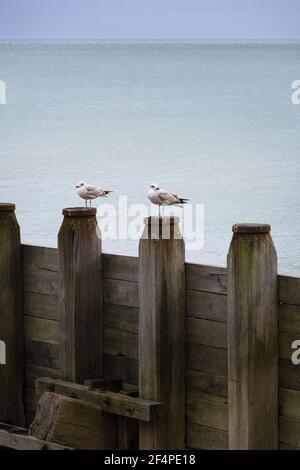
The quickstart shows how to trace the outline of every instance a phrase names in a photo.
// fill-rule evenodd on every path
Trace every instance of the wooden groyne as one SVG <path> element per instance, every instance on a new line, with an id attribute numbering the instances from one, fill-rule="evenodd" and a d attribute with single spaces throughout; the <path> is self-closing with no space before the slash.
<path id="1" fill-rule="evenodd" d="M 300 449 L 300 366 L 292 363 L 292 343 L 300 337 L 300 278 L 277 275 L 276 253 L 270 235 L 270 228 L 264 225 L 240 225 L 235 228 L 228 258 L 228 268 L 223 268 L 184 263 L 184 245 L 182 239 L 141 240 L 139 257 L 103 254 L 94 212 L 65 212 L 57 249 L 24 245 L 20 243 L 13 207 L 2 206 L 0 213 L 0 340 L 6 344 L 6 364 L 0 364 L 0 446 L 20 448 L 53 448 L 61 446 L 88 448 L 89 444 L 75 427 L 77 421 L 84 427 L 85 436 L 100 436 L 93 444 L 99 448 L 106 445 L 94 424 L 94 413 L 104 414 L 102 428 L 110 431 L 112 448 L 132 449 L 191 448 L 197 449 L 258 448 Z M 59 403 L 58 412 L 50 418 L 55 441 L 49 442 L 49 434 L 40 432 L 42 411 L 54 400 Z M 72 409 L 73 444 L 63 439 L 62 417 L 66 410 Z M 34 437 L 18 431 L 14 440 L 8 433 L 10 426 L 24 426 L 24 415 L 27 429 L 35 418 Z M 83 408 L 90 420 L 83 420 Z M 42 394 L 43 402 L 35 413 Z M 147 220 L 151 225 L 158 220 Z"/>

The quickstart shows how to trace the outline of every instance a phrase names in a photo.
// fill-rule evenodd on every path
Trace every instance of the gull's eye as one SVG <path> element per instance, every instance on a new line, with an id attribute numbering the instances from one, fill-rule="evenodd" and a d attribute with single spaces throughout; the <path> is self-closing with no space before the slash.
<path id="1" fill-rule="evenodd" d="M 84 186 L 84 183 L 81 183 L 80 185 L 81 187 Z"/>

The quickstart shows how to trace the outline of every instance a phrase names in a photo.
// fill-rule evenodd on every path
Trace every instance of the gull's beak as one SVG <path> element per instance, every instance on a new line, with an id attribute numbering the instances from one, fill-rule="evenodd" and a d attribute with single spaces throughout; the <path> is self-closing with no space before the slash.
<path id="1" fill-rule="evenodd" d="M 74 188 L 78 189 L 80 187 L 78 185 Z"/>

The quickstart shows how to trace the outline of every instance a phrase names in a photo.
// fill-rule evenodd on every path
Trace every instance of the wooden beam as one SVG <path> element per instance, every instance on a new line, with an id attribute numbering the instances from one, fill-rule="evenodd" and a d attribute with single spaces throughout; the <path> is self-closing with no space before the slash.
<path id="1" fill-rule="evenodd" d="M 163 405 L 160 418 L 155 424 L 140 423 L 140 449 L 185 449 L 185 266 L 184 259 L 185 255 L 184 244 L 179 228 L 179 217 L 150 217 L 145 220 L 145 228 L 139 246 L 139 284 L 140 306 L 139 331 L 139 388 L 140 394 L 143 398 L 160 401 Z"/>
<path id="2" fill-rule="evenodd" d="M 121 393 L 117 393 L 109 391 L 105 391 L 98 389 L 94 389 L 84 385 L 48 378 L 38 378 L 36 381 L 36 393 L 40 395 L 45 392 L 49 391 L 74 398 L 94 404 L 98 406 L 104 411 L 114 414 L 147 422 L 153 422 L 158 418 L 161 405 L 160 403 L 140 398 L 134 398 Z"/>
<path id="3" fill-rule="evenodd" d="M 233 236 L 228 256 L 228 369 L 229 387 L 228 391 L 229 407 L 229 449 L 278 449 L 278 317 L 277 294 L 277 256 L 270 233 L 270 226 L 266 224 L 238 224 L 233 226 Z"/>
<path id="4" fill-rule="evenodd" d="M 81 384 L 87 378 L 98 378 L 103 375 L 102 352 L 102 268 L 101 233 L 97 223 L 95 208 L 71 208 L 63 210 L 64 219 L 58 236 L 59 258 L 59 276 L 60 346 L 61 377 Z"/>
<path id="5" fill-rule="evenodd" d="M 118 426 L 117 417 L 103 412 L 100 407 L 88 402 L 64 396 L 56 393 L 47 392 L 42 395 L 39 401 L 35 418 L 30 427 L 30 432 L 33 436 L 43 440 L 63 445 L 69 446 L 76 449 L 89 450 L 111 450 L 117 448 L 118 436 Z"/>
<path id="6" fill-rule="evenodd" d="M 17 450 L 72 450 L 71 447 L 64 446 L 48 442 L 36 438 L 30 435 L 28 429 L 26 429 L 8 425 L 0 422 L 0 446 L 8 449 Z"/>
<path id="7" fill-rule="evenodd" d="M 0 365 L 0 420 L 15 425 L 24 425 L 23 381 L 24 373 L 24 333 L 23 314 L 22 269 L 20 234 L 20 229 L 15 214 L 15 206 L 12 204 L 0 204 L 0 324 L 0 344 L 1 348 Z"/>

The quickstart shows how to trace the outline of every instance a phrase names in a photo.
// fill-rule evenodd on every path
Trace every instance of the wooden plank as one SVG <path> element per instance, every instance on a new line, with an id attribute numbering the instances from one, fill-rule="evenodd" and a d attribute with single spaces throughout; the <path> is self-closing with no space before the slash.
<path id="1" fill-rule="evenodd" d="M 24 315 L 32 316 L 40 318 L 44 318 L 52 320 L 58 320 L 58 298 L 57 296 L 28 292 L 24 292 Z"/>
<path id="2" fill-rule="evenodd" d="M 300 278 L 293 277 L 289 276 L 284 276 L 280 275 L 278 278 L 278 297 L 279 303 L 282 303 L 296 305 L 300 305 Z"/>
<path id="3" fill-rule="evenodd" d="M 107 304 L 103 304 L 103 326 L 110 328 L 120 330 L 132 334 L 138 334 L 138 320 L 139 312 L 137 308 L 128 307 L 119 305 Z"/>
<path id="4" fill-rule="evenodd" d="M 42 396 L 39 402 L 35 418 L 30 427 L 30 433 L 36 438 L 55 443 L 72 447 L 72 448 L 86 450 L 109 450 L 116 449 L 118 436 L 117 421 L 116 417 L 102 413 L 101 408 L 91 403 L 53 393 L 46 392 Z"/>
<path id="5" fill-rule="evenodd" d="M 109 328 L 103 328 L 103 350 L 105 354 L 118 355 L 122 355 L 134 359 L 138 359 L 138 335 L 125 332 Z"/>
<path id="6" fill-rule="evenodd" d="M 228 384 L 227 377 L 216 375 L 210 373 L 192 370 L 186 370 L 186 386 L 187 394 L 191 396 L 198 396 L 200 392 L 210 394 L 221 397 L 226 398 L 228 397 Z"/>
<path id="7" fill-rule="evenodd" d="M 24 425 L 23 388 L 24 364 L 24 347 L 23 300 L 22 277 L 22 268 L 20 234 L 19 226 L 14 212 L 15 206 L 12 204 L 1 204 L 0 211 L 0 338 L 1 342 L 0 373 L 0 421 L 4 421 L 17 425 Z"/>
<path id="8" fill-rule="evenodd" d="M 294 419 L 280 415 L 279 420 L 279 441 L 282 443 L 287 444 L 294 447 L 300 447 L 300 419 Z"/>
<path id="9" fill-rule="evenodd" d="M 201 426 L 194 423 L 187 423 L 186 432 L 186 439 L 187 447 L 193 449 L 216 450 L 224 450 L 228 449 L 228 432 L 223 430 L 216 429 L 205 426 Z"/>
<path id="10" fill-rule="evenodd" d="M 25 337 L 29 340 L 48 343 L 55 344 L 59 344 L 59 322 L 55 320 L 50 320 L 42 318 L 31 317 L 26 315 L 24 316 L 25 330 Z"/>
<path id="11" fill-rule="evenodd" d="M 203 393 L 204 392 L 199 392 L 198 397 L 187 395 L 186 406 L 186 415 L 188 423 L 192 422 L 198 424 L 228 431 L 228 405 L 226 399 L 221 397 Z"/>
<path id="12" fill-rule="evenodd" d="M 131 307 L 139 307 L 138 294 L 138 284 L 135 282 L 104 278 L 103 285 L 103 299 L 104 303 L 110 304 L 121 305 Z"/>
<path id="13" fill-rule="evenodd" d="M 53 271 L 41 270 L 28 269 L 23 271 L 23 287 L 25 292 L 30 292 L 56 296 L 58 295 L 58 273 Z"/>
<path id="14" fill-rule="evenodd" d="M 140 398 L 133 398 L 124 394 L 109 391 L 105 391 L 98 389 L 91 389 L 87 386 L 69 382 L 47 378 L 41 378 L 36 380 L 36 393 L 39 395 L 47 391 L 79 399 L 100 407 L 103 411 L 120 416 L 137 419 L 142 421 L 151 422 L 155 421 L 158 417 L 161 406 L 158 402 L 147 400 Z"/>
<path id="15" fill-rule="evenodd" d="M 125 256 L 108 254 L 103 254 L 103 273 L 104 277 L 109 278 L 123 280 L 138 282 L 138 257 Z"/>
<path id="16" fill-rule="evenodd" d="M 34 341 L 25 339 L 25 363 L 31 363 L 42 366 L 51 368 L 58 369 L 60 365 L 59 358 L 59 348 L 58 344 L 53 344 L 46 342 Z"/>
<path id="17" fill-rule="evenodd" d="M 159 422 L 149 426 L 140 423 L 140 449 L 154 450 L 163 449 L 183 449 L 185 444 L 185 292 L 185 252 L 184 243 L 179 228 L 179 218 L 165 217 L 161 219 L 156 217 L 150 217 L 145 220 L 144 231 L 139 244 L 139 298 L 140 302 L 139 333 L 139 387 L 140 395 L 145 398 L 163 402 L 163 407 Z M 169 229 L 169 235 L 165 238 L 164 233 L 165 226 Z M 158 236 L 153 240 L 153 233 Z"/>
<path id="18" fill-rule="evenodd" d="M 296 390 L 300 390 L 300 369 L 299 365 L 293 365 L 290 359 L 288 360 L 279 359 L 279 386 L 283 388 L 287 388 Z"/>
<path id="19" fill-rule="evenodd" d="M 85 378 L 97 378 L 103 375 L 102 320 L 102 250 L 101 233 L 97 223 L 96 208 L 88 208 L 63 209 L 64 218 L 58 236 L 59 264 L 59 333 L 61 377 L 82 384 Z"/>
<path id="20" fill-rule="evenodd" d="M 287 451 L 296 450 L 300 450 L 300 447 L 293 446 L 287 445 L 289 444 L 279 443 L 279 450 L 289 450 Z"/>
<path id="21" fill-rule="evenodd" d="M 227 377 L 227 350 L 225 349 L 196 344 L 187 344 L 187 354 L 186 363 L 187 369 L 190 369 L 210 373 L 213 375 L 218 375 L 222 376 Z"/>
<path id="22" fill-rule="evenodd" d="M 227 323 L 203 319 L 195 318 L 186 318 L 186 340 L 188 344 L 194 344 L 199 345 L 199 344 L 226 349 L 227 349 Z"/>
<path id="23" fill-rule="evenodd" d="M 25 269 L 29 269 L 46 270 L 51 271 L 58 272 L 58 250 L 55 248 L 49 248 L 37 246 L 26 245 L 22 245 L 22 256 L 23 266 Z"/>
<path id="24" fill-rule="evenodd" d="M 279 403 L 280 415 L 300 420 L 300 391 L 286 389 L 280 388 L 279 391 Z"/>
<path id="25" fill-rule="evenodd" d="M 285 304 L 279 304 L 279 331 L 289 331 L 295 333 L 300 333 L 300 306 Z"/>
<path id="26" fill-rule="evenodd" d="M 188 289 L 186 292 L 186 315 L 188 316 L 220 321 L 227 322 L 227 296 L 208 292 L 202 292 Z"/>
<path id="27" fill-rule="evenodd" d="M 228 375 L 229 391 L 228 395 L 229 403 L 229 448 L 236 450 L 278 449 L 278 315 L 277 292 L 277 254 L 270 233 L 270 226 L 262 224 L 238 224 L 233 227 L 233 235 L 228 256 Z"/>
<path id="28" fill-rule="evenodd" d="M 188 289 L 221 294 L 227 294 L 227 272 L 226 268 L 194 264 L 186 263 L 186 288 Z"/>
<path id="29" fill-rule="evenodd" d="M 69 447 L 63 446 L 56 444 L 37 439 L 34 437 L 29 435 L 27 429 L 20 428 L 0 423 L 0 446 L 3 447 L 14 450 L 54 450 L 58 451 L 65 450 L 73 450 Z"/>
<path id="30" fill-rule="evenodd" d="M 119 378 L 123 381 L 131 384 L 138 385 L 138 360 L 134 359 L 123 356 L 119 356 L 104 354 L 104 375 L 108 375 L 115 378 Z"/>

